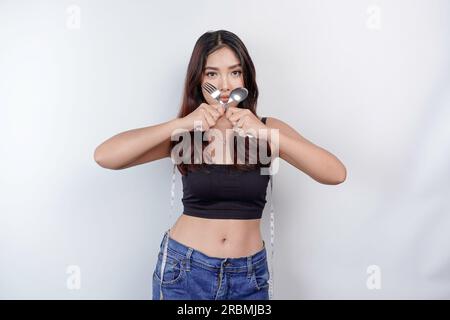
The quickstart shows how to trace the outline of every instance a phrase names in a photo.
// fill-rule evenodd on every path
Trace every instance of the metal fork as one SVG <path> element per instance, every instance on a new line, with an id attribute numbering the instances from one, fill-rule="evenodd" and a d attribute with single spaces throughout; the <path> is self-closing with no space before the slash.
<path id="1" fill-rule="evenodd" d="M 220 95 L 220 90 L 217 89 L 213 84 L 206 82 L 202 84 L 202 88 L 203 88 L 215 99 L 217 99 Z"/>
<path id="2" fill-rule="evenodd" d="M 202 84 L 202 88 L 214 99 L 224 106 L 225 110 L 226 109 L 226 105 L 227 103 L 222 102 L 220 99 L 220 90 L 218 89 L 213 85 L 210 83 L 206 82 Z"/>

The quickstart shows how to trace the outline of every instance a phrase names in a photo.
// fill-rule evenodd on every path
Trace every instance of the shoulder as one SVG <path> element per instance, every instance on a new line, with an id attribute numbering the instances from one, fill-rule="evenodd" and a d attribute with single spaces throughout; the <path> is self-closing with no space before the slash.
<path id="1" fill-rule="evenodd" d="M 291 126 L 289 124 L 282 120 L 274 117 L 265 117 L 267 118 L 265 124 L 268 127 L 272 129 L 277 129 L 282 133 L 285 135 L 302 140 L 307 141 L 304 137 Z"/>
<path id="2" fill-rule="evenodd" d="M 276 128 L 286 126 L 288 126 L 288 124 L 280 119 L 273 117 L 263 117 L 261 118 L 266 118 L 266 125 L 270 127 Z"/>

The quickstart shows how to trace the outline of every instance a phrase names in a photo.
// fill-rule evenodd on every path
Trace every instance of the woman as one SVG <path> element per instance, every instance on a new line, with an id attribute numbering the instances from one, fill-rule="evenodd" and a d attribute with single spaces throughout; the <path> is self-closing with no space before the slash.
<path id="1" fill-rule="evenodd" d="M 262 239 L 260 231 L 261 215 L 266 202 L 265 197 L 269 176 L 261 173 L 263 168 L 271 166 L 274 150 L 285 160 L 320 183 L 329 184 L 339 184 L 346 179 L 346 170 L 343 164 L 332 154 L 308 141 L 286 123 L 274 117 L 258 117 L 256 111 L 258 92 L 253 63 L 243 42 L 233 33 L 224 30 L 205 32 L 197 41 L 188 66 L 181 109 L 175 119 L 156 125 L 127 131 L 111 137 L 96 148 L 94 158 L 100 166 L 111 169 L 122 169 L 168 157 L 173 159 L 181 154 L 184 161 L 176 161 L 178 169 L 182 173 L 184 210 L 174 225 L 164 233 L 157 262 L 153 275 L 153 299 L 269 299 L 270 273 L 268 269 L 265 243 Z M 235 101 L 228 104 L 231 90 L 243 87 L 248 90 L 248 97 L 240 103 Z M 201 85 L 205 83 L 213 84 L 220 92 L 220 101 L 214 100 Z M 192 148 L 174 151 L 180 142 L 173 137 L 180 128 L 184 135 L 180 141 Z M 268 148 L 269 161 L 263 161 L 260 151 L 264 144 Z M 256 156 L 250 152 L 250 141 L 258 140 Z M 263 134 L 264 130 L 277 131 L 276 140 L 271 133 Z M 200 163 L 198 159 L 198 135 L 200 131 Z"/>

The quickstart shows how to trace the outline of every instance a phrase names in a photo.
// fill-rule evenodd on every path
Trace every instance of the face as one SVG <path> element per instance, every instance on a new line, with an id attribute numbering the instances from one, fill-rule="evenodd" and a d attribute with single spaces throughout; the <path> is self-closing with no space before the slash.
<path id="1" fill-rule="evenodd" d="M 240 62 L 232 50 L 227 47 L 224 47 L 208 55 L 205 67 L 203 71 L 202 83 L 207 82 L 212 84 L 221 91 L 221 98 L 223 102 L 227 102 L 231 91 L 236 88 L 243 87 L 244 83 L 242 69 Z"/>

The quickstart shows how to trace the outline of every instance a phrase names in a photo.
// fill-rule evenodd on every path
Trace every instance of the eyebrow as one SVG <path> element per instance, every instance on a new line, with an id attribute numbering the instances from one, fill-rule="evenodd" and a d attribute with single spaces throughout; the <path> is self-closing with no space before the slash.
<path id="1" fill-rule="evenodd" d="M 232 69 L 236 67 L 241 66 L 241 64 L 236 64 L 231 66 L 227 69 Z M 205 66 L 205 70 L 207 69 L 218 70 L 219 68 L 207 66 L 206 68 Z"/>

